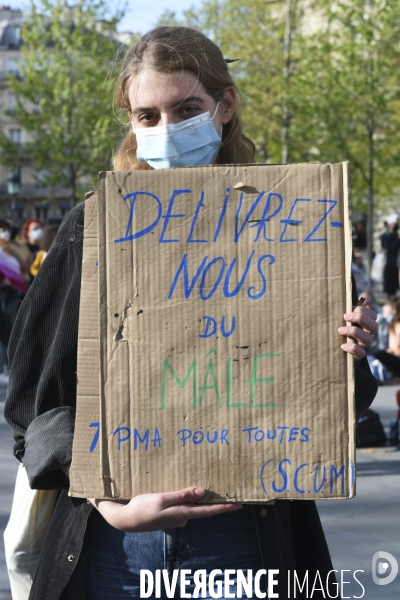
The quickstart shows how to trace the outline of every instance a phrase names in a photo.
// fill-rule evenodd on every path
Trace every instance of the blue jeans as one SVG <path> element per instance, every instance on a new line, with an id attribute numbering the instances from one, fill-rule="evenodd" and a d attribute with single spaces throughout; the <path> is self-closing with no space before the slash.
<path id="1" fill-rule="evenodd" d="M 235 571 L 230 576 L 229 592 L 236 597 L 237 578 L 236 571 L 240 570 L 248 577 L 247 569 L 251 569 L 253 582 L 258 570 L 263 569 L 252 507 L 244 506 L 242 510 L 213 517 L 190 520 L 185 527 L 145 533 L 124 533 L 108 525 L 96 510 L 90 518 L 88 526 L 89 555 L 87 581 L 87 600 L 122 600 L 141 597 L 140 592 L 140 571 L 146 569 L 152 572 L 154 577 L 153 593 L 148 598 L 181 598 L 181 569 L 188 569 L 191 573 L 185 576 L 187 582 L 184 591 L 188 597 L 210 597 L 210 587 L 214 597 L 225 598 L 224 573 L 228 568 Z M 180 570 L 175 591 L 167 593 L 163 581 L 161 570 L 166 570 L 167 582 L 171 583 L 174 570 Z M 200 579 L 193 572 L 205 569 L 204 580 L 210 583 L 193 594 Z M 266 581 L 264 576 L 259 579 L 261 591 L 266 592 Z M 210 571 L 221 569 L 221 574 L 214 573 L 215 581 L 209 581 Z M 157 569 L 159 572 L 159 595 L 155 584 Z M 248 597 L 257 598 L 252 584 L 253 595 Z M 204 589 L 207 595 L 202 596 Z"/>

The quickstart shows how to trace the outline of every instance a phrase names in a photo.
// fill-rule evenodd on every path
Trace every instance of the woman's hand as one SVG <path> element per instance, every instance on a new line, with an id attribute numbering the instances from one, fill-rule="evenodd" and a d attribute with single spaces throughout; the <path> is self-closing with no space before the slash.
<path id="1" fill-rule="evenodd" d="M 203 488 L 191 487 L 176 492 L 158 493 L 150 493 L 137 496 L 128 502 L 98 499 L 88 500 L 95 506 L 106 521 L 115 528 L 128 532 L 145 532 L 168 528 L 181 527 L 185 526 L 189 519 L 206 517 L 228 512 L 232 512 L 242 508 L 241 504 L 230 503 L 224 504 L 193 504 L 204 496 L 205 492 Z"/>
<path id="2" fill-rule="evenodd" d="M 368 347 L 373 342 L 373 335 L 378 329 L 378 325 L 376 321 L 377 317 L 376 313 L 372 310 L 364 306 L 358 306 L 353 309 L 353 312 L 344 314 L 344 319 L 352 325 L 340 327 L 338 331 L 340 335 L 350 337 L 355 341 L 342 344 L 341 348 L 354 356 L 357 361 L 366 355 L 364 348 Z"/>

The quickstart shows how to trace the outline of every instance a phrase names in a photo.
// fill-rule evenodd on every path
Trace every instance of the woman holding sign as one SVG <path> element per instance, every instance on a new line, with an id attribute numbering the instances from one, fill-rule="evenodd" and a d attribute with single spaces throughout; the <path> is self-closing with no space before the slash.
<path id="1" fill-rule="evenodd" d="M 108 600 L 112 598 L 156 597 L 159 584 L 162 597 L 178 597 L 182 577 L 174 585 L 173 574 L 178 569 L 187 569 L 185 591 L 191 598 L 206 592 L 217 597 L 237 597 L 239 570 L 250 583 L 252 597 L 265 597 L 266 578 L 258 576 L 263 568 L 270 571 L 270 597 L 286 598 L 286 575 L 289 569 L 304 578 L 307 569 L 312 579 L 317 571 L 324 583 L 332 567 L 324 536 L 314 502 L 282 501 L 269 506 L 227 504 L 201 505 L 196 503 L 205 493 L 202 488 L 192 487 L 174 492 L 140 495 L 125 503 L 103 500 L 80 501 L 68 497 L 68 466 L 71 461 L 76 395 L 75 383 L 84 204 L 69 213 L 20 311 L 10 344 L 10 386 L 5 415 L 13 429 L 16 442 L 14 453 L 24 463 L 32 488 L 61 490 L 40 558 L 30 598 Z M 238 92 L 222 53 L 214 43 L 197 31 L 181 27 L 160 27 L 151 31 L 127 52 L 118 82 L 117 103 L 126 113 L 130 131 L 115 158 L 115 170 L 153 169 L 199 165 L 254 162 L 254 145 L 243 134 L 238 104 Z M 376 392 L 376 382 L 370 373 L 363 349 L 370 344 L 377 327 L 373 310 L 360 306 L 344 318 L 354 325 L 341 327 L 339 334 L 355 341 L 343 343 L 342 348 L 356 358 L 356 391 L 358 416 L 370 405 Z M 168 569 L 168 581 L 156 580 L 161 569 Z M 146 588 L 140 589 L 141 570 L 146 576 Z M 334 578 L 330 577 L 330 588 L 333 598 L 336 588 Z M 153 579 L 155 587 L 153 593 L 148 587 Z M 327 596 L 314 592 L 314 598 Z"/>

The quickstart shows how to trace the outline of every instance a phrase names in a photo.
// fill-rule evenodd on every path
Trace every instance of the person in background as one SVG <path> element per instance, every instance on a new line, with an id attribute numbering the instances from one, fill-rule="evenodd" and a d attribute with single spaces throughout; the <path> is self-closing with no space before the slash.
<path id="1" fill-rule="evenodd" d="M 399 224 L 399 214 L 393 213 L 389 215 L 386 221 L 387 230 L 381 237 L 382 248 L 386 253 L 386 264 L 384 270 L 384 291 L 388 296 L 395 295 L 399 287 L 399 275 L 398 256 L 400 249 Z"/>
<path id="2" fill-rule="evenodd" d="M 35 278 L 43 262 L 44 261 L 57 233 L 59 227 L 55 225 L 44 226 L 43 235 L 39 238 L 38 243 L 40 249 L 37 253 L 33 262 L 30 268 L 30 274 Z"/>
<path id="3" fill-rule="evenodd" d="M 387 299 L 382 307 L 382 308 L 375 304 L 373 293 L 369 291 L 359 293 L 358 299 L 364 298 L 364 305 L 374 311 L 377 315 L 377 322 L 379 326 L 379 330 L 373 334 L 373 343 L 366 349 L 367 356 L 374 357 L 374 353 L 378 350 L 386 350 L 388 347 L 388 325 L 398 311 L 398 299 L 394 296 Z"/>
<path id="4" fill-rule="evenodd" d="M 399 376 L 400 362 L 392 358 L 392 355 L 397 356 L 394 350 L 393 331 L 393 323 L 397 323 L 400 319 L 400 299 L 395 296 L 388 298 L 382 308 L 382 312 L 378 314 L 377 321 L 379 328 L 373 337 L 373 342 L 367 350 L 367 357 L 373 374 L 380 384 L 384 384 L 389 383 L 394 375 Z M 368 303 L 366 299 L 365 305 Z M 389 338 L 392 334 L 392 339 Z"/>
<path id="5" fill-rule="evenodd" d="M 387 351 L 379 351 L 376 353 L 376 357 L 396 378 L 400 378 L 400 314 L 397 314 L 390 322 L 388 328 L 389 341 Z"/>
<path id="6" fill-rule="evenodd" d="M 352 272 L 356 283 L 356 287 L 359 292 L 365 292 L 370 290 L 371 286 L 371 282 L 366 274 L 362 256 L 360 252 L 354 252 L 352 259 Z"/>
<path id="7" fill-rule="evenodd" d="M 44 224 L 40 219 L 29 219 L 24 222 L 22 228 L 21 235 L 22 241 L 26 244 L 29 249 L 31 254 L 33 258 L 39 250 L 38 241 L 43 234 L 43 230 Z"/>
<path id="8" fill-rule="evenodd" d="M 19 229 L 12 221 L 7 219 L 7 221 L 11 226 L 11 237 L 8 246 L 8 253 L 16 258 L 20 264 L 21 274 L 27 285 L 30 285 L 32 280 L 30 272 L 30 268 L 32 264 L 32 256 L 31 252 L 28 247 L 25 243 L 18 239 L 18 235 Z"/>
<path id="9" fill-rule="evenodd" d="M 365 225 L 362 221 L 358 221 L 353 227 L 353 247 L 357 250 L 364 250 L 366 247 L 366 236 Z"/>
<path id="10" fill-rule="evenodd" d="M 388 353 L 400 358 L 400 314 L 397 314 L 395 318 L 390 322 L 389 327 L 389 336 Z M 399 376 L 400 374 L 400 368 L 399 370 Z"/>
<path id="11" fill-rule="evenodd" d="M 21 273 L 21 266 L 19 260 L 14 256 L 10 247 L 10 243 L 12 231 L 12 226 L 5 220 L 0 220 L 0 384 L 8 384 L 7 364 L 7 349 L 11 331 L 24 295 L 28 289 L 28 285 L 24 280 Z"/>
<path id="12" fill-rule="evenodd" d="M 400 315 L 400 299 L 395 296 L 392 296 L 387 299 L 382 307 L 382 311 L 378 316 L 377 321 L 379 325 L 379 329 L 377 333 L 379 341 L 379 350 L 386 350 L 389 345 L 389 339 L 388 328 L 391 321 L 398 315 Z"/>

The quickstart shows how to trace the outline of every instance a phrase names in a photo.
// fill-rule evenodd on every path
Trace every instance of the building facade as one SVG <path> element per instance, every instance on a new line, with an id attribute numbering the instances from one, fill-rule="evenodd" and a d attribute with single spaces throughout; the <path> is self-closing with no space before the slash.
<path id="1" fill-rule="evenodd" d="M 16 99 L 7 82 L 7 77 L 11 74 L 18 77 L 20 62 L 22 58 L 21 47 L 21 29 L 25 19 L 23 12 L 18 9 L 13 9 L 7 6 L 0 6 L 0 125 L 4 133 L 10 141 L 21 144 L 21 151 L 18 168 L 12 168 L 0 163 L 0 218 L 10 217 L 16 223 L 29 218 L 39 218 L 46 223 L 56 223 L 61 221 L 63 217 L 71 208 L 71 192 L 67 189 L 61 189 L 45 188 L 38 173 L 35 174 L 29 155 L 24 155 L 22 149 L 25 143 L 29 141 L 28 134 L 16 121 L 13 115 L 16 104 Z M 118 32 L 112 29 L 110 35 L 117 47 L 131 42 L 132 36 L 131 32 Z M 73 15 L 74 7 L 66 4 L 64 9 Z M 32 106 L 33 112 L 36 107 Z"/>
<path id="2" fill-rule="evenodd" d="M 31 218 L 39 218 L 46 222 L 59 222 L 71 207 L 68 190 L 52 190 L 41 187 L 40 183 L 35 180 L 32 166 L 29 157 L 21 154 L 20 167 L 13 168 L 0 164 L 0 218 L 10 217 L 17 223 L 24 219 Z M 0 8 L 0 121 L 4 132 L 11 141 L 22 144 L 27 141 L 27 133 L 14 121 L 13 112 L 15 108 L 15 96 L 8 86 L 6 77 L 11 74 L 18 76 L 21 57 L 21 29 L 24 19 L 22 11 L 4 6 Z"/>

